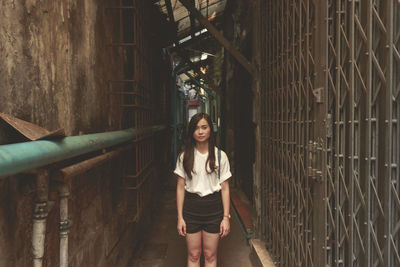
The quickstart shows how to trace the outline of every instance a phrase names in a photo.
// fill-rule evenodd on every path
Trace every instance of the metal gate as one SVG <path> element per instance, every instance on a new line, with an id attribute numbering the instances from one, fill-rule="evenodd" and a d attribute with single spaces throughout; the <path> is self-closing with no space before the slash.
<path id="1" fill-rule="evenodd" d="M 400 2 L 396 0 L 332 0 L 328 1 L 306 0 L 283 0 L 279 1 L 256 1 L 255 8 L 256 34 L 256 47 L 260 50 L 260 66 L 259 87 L 260 97 L 265 104 L 259 106 L 261 115 L 260 132 L 261 155 L 259 163 L 261 172 L 257 183 L 260 187 L 258 233 L 267 242 L 270 251 L 279 266 L 400 266 L 400 203 L 399 166 L 400 136 L 398 122 L 400 115 Z"/>

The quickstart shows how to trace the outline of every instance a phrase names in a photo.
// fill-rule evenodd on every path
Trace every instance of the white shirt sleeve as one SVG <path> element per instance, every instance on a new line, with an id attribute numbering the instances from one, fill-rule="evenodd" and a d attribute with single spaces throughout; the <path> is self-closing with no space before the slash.
<path id="1" fill-rule="evenodd" d="M 185 179 L 186 179 L 187 176 L 186 175 L 183 165 L 183 153 L 182 153 L 178 156 L 177 160 L 176 165 L 175 171 L 174 169 L 174 174 L 175 174 Z"/>
<path id="2" fill-rule="evenodd" d="M 232 175 L 230 171 L 230 167 L 229 160 L 225 152 L 221 150 L 221 160 L 220 165 L 221 163 L 220 170 L 220 177 L 219 182 L 220 184 L 231 177 Z"/>

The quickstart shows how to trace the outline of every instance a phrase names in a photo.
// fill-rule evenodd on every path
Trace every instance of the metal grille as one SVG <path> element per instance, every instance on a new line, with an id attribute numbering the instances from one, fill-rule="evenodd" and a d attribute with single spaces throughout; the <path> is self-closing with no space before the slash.
<path id="1" fill-rule="evenodd" d="M 400 80 L 400 2 L 396 0 L 335 0 L 323 1 L 301 0 L 284 0 L 280 1 L 258 1 L 256 5 L 257 47 L 261 49 L 260 96 L 265 104 L 260 106 L 261 121 L 260 130 L 261 137 L 260 180 L 254 183 L 261 186 L 258 233 L 266 240 L 278 266 L 311 266 L 324 264 L 328 266 L 400 266 L 399 245 L 400 213 L 399 164 L 400 136 L 398 127 Z M 316 12 L 324 14 L 323 20 L 319 20 Z M 323 231 L 319 230 L 319 221 L 323 226 Z M 322 249 L 313 244 L 322 244 Z"/>
<path id="2" fill-rule="evenodd" d="M 336 248 L 334 245 L 336 229 L 335 212 L 336 193 L 335 180 L 335 157 L 334 153 L 335 149 L 335 141 L 334 137 L 335 129 L 331 128 L 335 112 L 335 98 L 337 94 L 335 78 L 336 76 L 335 71 L 337 58 L 335 48 L 336 25 L 333 19 L 336 13 L 336 9 L 333 0 L 328 2 L 328 28 L 327 32 L 328 44 L 327 55 L 328 53 L 327 68 L 327 106 L 327 118 L 326 122 L 328 129 L 326 137 L 326 189 L 325 187 L 326 193 L 325 206 L 327 211 L 326 214 L 326 223 L 327 227 L 326 232 L 326 240 L 325 244 L 326 256 L 325 256 L 327 265 L 335 266 L 334 262 Z"/>
<path id="3" fill-rule="evenodd" d="M 110 92 L 119 108 L 119 128 L 134 128 L 139 130 L 154 124 L 157 115 L 154 103 L 160 103 L 157 98 L 163 96 L 154 94 L 155 87 L 160 85 L 155 82 L 166 77 L 156 79 L 153 75 L 162 75 L 161 71 L 152 71 L 162 64 L 162 59 L 155 56 L 162 50 L 152 38 L 149 33 L 153 31 L 151 27 L 150 5 L 144 1 L 136 0 L 120 0 L 113 2 L 113 5 L 105 8 L 107 16 L 117 22 L 115 28 L 110 45 L 113 52 L 113 58 L 118 61 L 122 70 L 123 76 L 109 81 Z M 153 181 L 156 174 L 155 165 L 154 145 L 156 141 L 154 135 L 137 135 L 132 149 L 128 153 L 124 171 L 124 180 L 123 189 L 125 189 L 129 212 L 128 216 L 130 221 L 139 221 L 143 212 L 150 202 L 155 188 Z"/>
<path id="4" fill-rule="evenodd" d="M 313 144 L 309 144 L 311 130 L 313 123 L 310 117 L 312 106 L 310 99 L 313 86 L 314 59 L 311 53 L 312 47 L 312 24 L 315 9 L 311 1 L 285 1 L 273 2 L 268 0 L 266 4 L 260 4 L 267 13 L 261 17 L 266 20 L 266 33 L 265 74 L 261 76 L 263 83 L 263 97 L 267 104 L 261 106 L 265 108 L 262 113 L 265 117 L 263 125 L 262 139 L 264 172 L 262 176 L 267 180 L 262 184 L 267 201 L 267 208 L 263 209 L 263 216 L 270 218 L 264 225 L 261 221 L 262 232 L 265 238 L 271 238 L 270 249 L 276 257 L 276 261 L 281 263 L 285 266 L 295 266 L 301 263 L 312 266 L 312 217 L 313 203 L 309 170 L 311 166 L 307 154 L 313 150 Z M 263 31 L 265 27 L 261 24 L 259 28 Z"/>
<path id="5" fill-rule="evenodd" d="M 387 98 L 386 113 L 388 116 L 388 132 L 386 140 L 390 149 L 386 152 L 387 154 L 388 191 L 387 195 L 388 199 L 388 207 L 386 213 L 388 217 L 388 229 L 387 242 L 388 250 L 386 254 L 386 262 L 388 266 L 396 266 L 400 265 L 400 192 L 400 138 L 399 126 L 400 112 L 400 5 L 399 1 L 392 0 L 387 3 L 389 12 L 387 20 L 388 38 L 388 52 L 387 82 Z"/>

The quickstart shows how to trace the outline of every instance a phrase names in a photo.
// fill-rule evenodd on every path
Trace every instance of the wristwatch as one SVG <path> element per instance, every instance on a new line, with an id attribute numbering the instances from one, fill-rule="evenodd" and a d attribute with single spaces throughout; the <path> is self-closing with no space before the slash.
<path id="1" fill-rule="evenodd" d="M 224 215 L 225 218 L 226 216 L 229 220 L 231 217 L 231 215 L 229 213 L 228 215 Z"/>

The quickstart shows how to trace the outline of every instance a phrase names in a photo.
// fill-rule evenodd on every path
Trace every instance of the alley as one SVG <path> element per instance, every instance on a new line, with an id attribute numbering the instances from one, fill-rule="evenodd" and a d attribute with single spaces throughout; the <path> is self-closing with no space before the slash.
<path id="1" fill-rule="evenodd" d="M 219 200 L 209 203 L 207 197 L 221 190 L 223 199 L 223 226 L 229 218 L 229 199 L 243 216 L 240 225 L 235 215 L 231 219 L 232 232 L 220 242 L 218 258 L 221 267 L 265 267 L 266 262 L 281 267 L 357 266 L 392 267 L 400 264 L 400 0 L 40 0 L 18 1 L 3 0 L 0 4 L 0 267 L 184 267 L 186 260 L 185 238 L 179 237 L 176 228 L 175 177 L 169 175 L 176 169 L 178 155 L 186 155 L 181 174 L 190 178 L 178 186 L 178 201 L 181 205 L 185 191 L 199 194 L 204 209 L 217 207 L 218 211 L 205 211 L 198 214 L 220 214 Z M 223 150 L 223 162 L 211 152 Z M 209 181 L 209 187 L 194 190 L 197 185 L 205 185 Z M 231 195 L 227 195 L 228 174 Z"/>
<path id="2" fill-rule="evenodd" d="M 186 246 L 184 238 L 178 235 L 176 229 L 176 207 L 175 186 L 176 178 L 171 176 L 159 201 L 151 216 L 152 226 L 145 232 L 146 239 L 140 246 L 139 250 L 133 256 L 129 265 L 131 267 L 186 267 Z M 243 234 L 237 220 L 234 215 L 231 220 L 231 233 L 225 238 L 221 240 L 218 257 L 219 267 L 245 267 L 252 266 L 250 260 L 250 246 L 246 244 L 246 239 Z"/>

